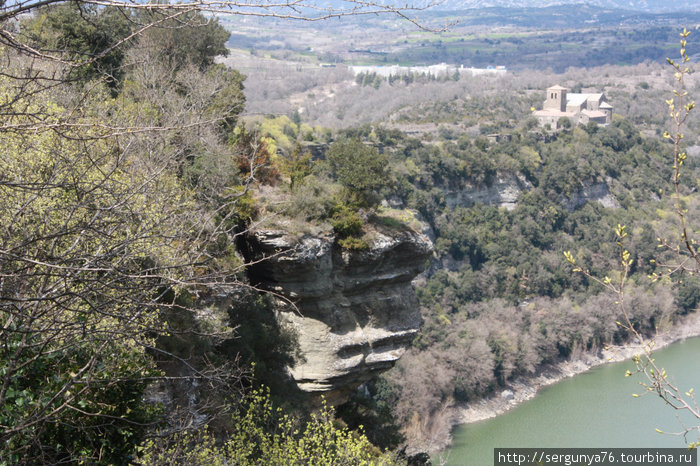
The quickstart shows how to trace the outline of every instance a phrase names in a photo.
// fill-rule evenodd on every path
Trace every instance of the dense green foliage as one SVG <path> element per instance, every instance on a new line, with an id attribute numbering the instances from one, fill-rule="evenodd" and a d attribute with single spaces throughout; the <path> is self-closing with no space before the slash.
<path id="1" fill-rule="evenodd" d="M 308 464 L 329 466 L 344 465 L 368 465 L 401 464 L 392 455 L 383 453 L 372 446 L 364 435 L 336 425 L 333 420 L 333 410 L 324 406 L 318 414 L 311 414 L 309 421 L 300 422 L 273 405 L 267 392 L 258 389 L 249 395 L 241 412 L 237 412 L 231 420 L 232 429 L 223 445 L 219 446 L 206 429 L 176 435 L 173 443 L 164 447 L 155 441 L 148 441 L 144 446 L 145 451 L 139 463 L 146 465 L 155 464 L 224 465 L 232 463 L 242 465 L 273 465 Z"/>
<path id="2" fill-rule="evenodd" d="M 133 32 L 133 22 L 130 12 L 111 7 L 99 9 L 92 5 L 86 5 L 79 3 L 70 3 L 44 9 L 37 13 L 22 30 L 34 47 L 45 49 L 61 55 L 63 59 L 84 65 L 75 67 L 71 72 L 71 78 L 76 80 L 91 79 L 102 77 L 113 87 L 118 85 L 124 75 L 124 48 L 116 46 Z"/>
<path id="3" fill-rule="evenodd" d="M 565 124 L 559 133 L 540 128 L 529 113 L 537 103 L 532 94 L 516 91 L 469 96 L 456 100 L 431 102 L 401 114 L 399 122 L 422 124 L 445 123 L 424 140 L 410 138 L 401 131 L 371 124 L 341 131 L 326 153 L 326 162 L 315 163 L 314 174 L 303 178 L 291 201 L 290 214 L 303 214 L 306 220 L 329 220 L 338 236 L 353 241 L 362 233 L 362 217 L 338 200 L 338 193 L 323 187 L 324 174 L 347 188 L 346 175 L 337 167 L 338 151 L 349 152 L 341 160 L 353 160 L 352 155 L 372 150 L 385 160 L 384 183 L 375 187 L 390 204 L 415 210 L 433 232 L 436 255 L 425 281 L 417 290 L 426 322 L 411 351 L 400 360 L 397 368 L 369 387 L 373 402 L 362 410 L 375 426 L 382 426 L 380 411 L 389 405 L 410 438 L 412 429 L 436 429 L 447 436 L 450 420 L 438 418 L 445 403 L 474 400 L 546 364 L 626 341 L 630 334 L 614 323 L 623 317 L 600 285 L 570 271 L 562 252 L 569 250 L 597 276 L 604 276 L 616 267 L 615 226 L 622 223 L 632 232 L 626 244 L 632 258 L 630 296 L 634 327 L 647 336 L 696 308 L 696 288 L 684 282 L 671 289 L 663 285 L 652 285 L 645 277 L 656 270 L 656 237 L 672 228 L 669 205 L 659 197 L 669 186 L 671 168 L 666 160 L 669 145 L 648 130 L 643 134 L 633 122 L 617 115 L 610 126 Z M 697 188 L 693 174 L 697 162 L 690 158 L 682 189 L 688 193 Z M 308 202 L 310 194 L 327 207 L 324 215 L 313 214 Z M 390 443 L 391 435 L 376 434 L 377 441 Z M 350 419 L 359 405 L 341 410 Z M 653 129 L 654 120 L 639 120 Z M 352 176 L 372 179 L 355 170 Z M 470 128 L 469 135 L 458 128 Z"/>
<path id="4" fill-rule="evenodd" d="M 331 144 L 326 155 L 326 159 L 331 175 L 345 188 L 347 201 L 363 206 L 375 206 L 378 202 L 376 192 L 386 184 L 386 160 L 384 156 L 379 154 L 375 148 L 364 144 L 360 140 L 342 139 Z"/>
<path id="5" fill-rule="evenodd" d="M 390 160 L 391 183 L 383 193 L 418 211 L 434 231 L 437 259 L 426 282 L 416 289 L 424 311 L 425 324 L 412 349 L 374 390 L 378 399 L 390 403 L 403 426 L 415 425 L 415 417 L 437 416 L 430 428 L 443 421 L 446 435 L 450 422 L 439 418 L 440 407 L 449 400 L 465 401 L 477 399 L 520 375 L 530 374 L 543 364 L 625 341 L 629 335 L 614 323 L 622 319 L 613 298 L 601 293 L 603 287 L 569 271 L 562 253 L 569 249 L 596 274 L 602 277 L 615 267 L 614 227 L 622 222 L 634 232 L 626 246 L 632 253 L 632 309 L 635 328 L 648 335 L 697 306 L 694 286 L 680 284 L 677 294 L 663 286 L 654 286 L 645 278 L 657 267 L 651 260 L 659 255 L 655 244 L 658 233 L 669 228 L 664 219 L 670 211 L 657 195 L 668 188 L 672 168 L 664 161 L 669 147 L 658 138 L 644 138 L 629 121 L 619 118 L 609 126 L 571 127 L 552 135 L 525 123 L 511 129 L 501 128 L 499 141 L 459 136 L 428 145 L 382 128 L 360 128 L 352 133 L 376 141 Z M 522 191 L 510 209 L 493 205 L 502 202 L 492 186 L 513 185 Z M 695 189 L 695 180 L 687 176 L 683 189 Z M 689 161 L 689 172 L 695 169 L 694 161 Z"/>
<path id="6" fill-rule="evenodd" d="M 449 275 L 463 287 L 456 302 L 450 297 L 442 303 L 455 310 L 463 300 L 474 301 L 500 297 L 516 302 L 531 296 L 561 297 L 565 290 L 581 290 L 584 285 L 560 266 L 559 251 L 574 248 L 582 255 L 601 257 L 592 263 L 599 270 L 606 270 L 605 252 L 612 226 L 623 221 L 633 224 L 641 231 L 652 232 L 650 212 L 638 209 L 639 203 L 649 201 L 666 185 L 671 170 L 663 163 L 663 147 L 659 141 L 642 139 L 627 121 L 621 120 L 606 128 L 578 128 L 545 139 L 532 132 L 516 134 L 508 141 L 483 145 L 463 140 L 458 144 L 446 142 L 437 147 L 427 147 L 408 141 L 393 157 L 406 168 L 394 181 L 399 193 L 408 205 L 415 208 L 431 223 L 436 235 L 436 249 L 442 257 L 456 259 L 462 266 Z M 500 179 L 521 185 L 524 190 L 511 210 L 472 201 L 454 203 L 458 192 L 483 190 Z M 431 281 L 420 292 L 428 307 L 438 304 L 445 292 L 436 282 L 447 285 L 444 271 L 436 281 Z M 613 192 L 622 209 L 612 209 L 587 201 L 588 191 L 599 189 L 598 198 Z M 649 272 L 650 246 L 642 240 L 635 250 L 640 256 L 641 272 Z M 552 262 L 544 261 L 551 251 L 557 259 Z"/>
<path id="7" fill-rule="evenodd" d="M 633 232 L 626 246 L 632 253 L 632 322 L 641 333 L 650 334 L 696 308 L 696 288 L 686 283 L 673 288 L 651 284 L 645 277 L 656 270 L 656 236 L 669 229 L 670 207 L 658 196 L 667 189 L 672 169 L 665 160 L 669 146 L 660 138 L 643 134 L 628 120 L 617 116 L 609 127 L 566 125 L 556 134 L 538 127 L 535 120 L 525 117 L 534 100 L 526 94 L 506 93 L 485 98 L 470 97 L 454 102 L 424 104 L 411 121 L 479 122 L 479 134 L 468 135 L 447 129 L 428 142 L 404 136 L 403 132 L 372 124 L 342 131 L 326 154 L 327 162 L 315 164 L 316 176 L 328 175 L 348 189 L 348 174 L 371 180 L 352 164 L 338 169 L 337 160 L 355 160 L 349 155 L 373 152 L 385 160 L 384 182 L 375 186 L 390 203 L 416 210 L 433 231 L 436 256 L 425 283 L 417 288 L 425 321 L 423 330 L 397 368 L 370 386 L 372 403 L 363 409 L 366 419 L 381 432 L 381 411 L 389 405 L 407 433 L 416 425 L 449 430 L 449 421 L 438 417 L 447 402 L 475 400 L 519 376 L 533 373 L 541 365 L 599 350 L 609 343 L 623 343 L 630 335 L 614 323 L 623 319 L 612 298 L 602 293 L 602 287 L 569 270 L 562 252 L 569 250 L 597 276 L 603 276 L 615 267 L 614 227 L 622 222 Z M 323 216 L 304 215 L 306 219 L 329 219 L 339 237 L 353 240 L 362 233 L 362 218 L 332 192 L 323 190 L 317 177 L 306 175 L 292 197 L 292 213 L 311 212 L 308 207 L 299 211 L 312 191 L 321 204 L 332 198 Z M 688 159 L 688 172 L 682 182 L 687 192 L 698 187 L 692 176 L 696 162 Z M 520 191 L 516 198 L 502 199 L 497 192 L 506 188 Z M 360 405 L 340 410 L 347 419 L 353 418 Z M 377 433 L 373 438 L 390 446 L 392 436 Z M 434 422 L 417 423 L 434 415 Z M 351 151 L 347 140 L 355 141 Z"/>

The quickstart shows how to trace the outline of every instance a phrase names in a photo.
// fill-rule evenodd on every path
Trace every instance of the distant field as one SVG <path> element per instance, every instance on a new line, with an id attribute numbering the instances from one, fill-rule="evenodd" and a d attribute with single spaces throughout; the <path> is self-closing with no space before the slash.
<path id="1" fill-rule="evenodd" d="M 430 27 L 439 27 L 442 22 L 460 20 L 444 32 L 422 31 L 410 23 L 396 19 L 366 17 L 309 24 L 280 21 L 271 26 L 257 27 L 256 21 L 225 18 L 221 22 L 233 32 L 230 44 L 232 48 L 252 50 L 272 58 L 289 61 L 354 65 L 376 65 L 397 64 L 412 66 L 445 63 L 481 68 L 500 64 L 510 69 L 550 69 L 560 74 L 570 67 L 592 67 L 623 64 L 633 65 L 647 61 L 664 62 L 665 58 L 674 54 L 681 24 L 691 26 L 700 22 L 700 14 L 670 15 L 617 14 L 612 10 L 599 11 L 582 6 L 570 10 L 567 17 L 561 9 L 534 11 L 487 9 L 479 13 L 472 11 L 446 14 L 436 13 L 426 16 L 420 23 Z M 533 26 L 539 23 L 543 24 L 542 29 Z"/>

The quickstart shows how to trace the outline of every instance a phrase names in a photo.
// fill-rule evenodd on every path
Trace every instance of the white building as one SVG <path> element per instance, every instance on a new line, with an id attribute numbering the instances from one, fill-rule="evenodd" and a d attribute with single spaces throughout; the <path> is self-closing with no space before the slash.
<path id="1" fill-rule="evenodd" d="M 391 76 L 400 76 L 412 74 L 423 74 L 436 77 L 449 75 L 450 76 L 457 72 L 461 75 L 469 75 L 473 76 L 485 74 L 505 74 L 508 70 L 503 66 L 498 66 L 480 69 L 476 68 L 465 68 L 463 65 L 459 66 L 443 63 L 440 64 L 427 66 L 401 66 L 397 65 L 375 66 L 349 66 L 348 68 L 353 72 L 354 76 L 361 74 L 369 74 L 374 73 L 381 77 L 388 78 Z"/>

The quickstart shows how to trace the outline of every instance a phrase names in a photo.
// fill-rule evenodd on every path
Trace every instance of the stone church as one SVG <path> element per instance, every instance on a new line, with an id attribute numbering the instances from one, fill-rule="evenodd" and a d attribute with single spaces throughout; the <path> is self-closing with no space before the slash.
<path id="1" fill-rule="evenodd" d="M 608 125 L 612 120 L 613 107 L 608 103 L 605 95 L 601 93 L 570 93 L 567 88 L 557 85 L 548 88 L 545 102 L 542 110 L 534 111 L 534 116 L 538 119 L 541 126 L 549 124 L 552 129 L 557 129 L 560 118 L 564 117 L 569 119 L 573 125 L 580 124 L 584 125 L 590 122 L 594 122 L 600 125 Z"/>

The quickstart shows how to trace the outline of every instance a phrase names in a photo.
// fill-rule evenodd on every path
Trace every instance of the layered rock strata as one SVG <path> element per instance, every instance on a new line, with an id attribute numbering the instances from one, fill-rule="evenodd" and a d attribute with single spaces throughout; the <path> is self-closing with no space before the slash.
<path id="1" fill-rule="evenodd" d="M 279 322 L 295 330 L 302 359 L 289 369 L 300 389 L 309 392 L 332 392 L 349 391 L 391 367 L 407 348 L 422 322 L 411 280 L 424 270 L 432 250 L 432 243 L 421 234 L 410 231 L 393 232 L 389 234 L 375 233 L 368 250 L 352 251 L 339 247 L 332 234 L 317 236 L 306 235 L 296 240 L 285 231 L 254 231 L 247 240 L 249 276 L 253 282 L 290 300 L 295 306 L 287 304 L 276 314 Z"/>
<path id="2" fill-rule="evenodd" d="M 594 201 L 600 203 L 603 207 L 610 208 L 619 208 L 620 206 L 613 194 L 611 192 L 608 183 L 609 182 L 593 183 L 594 184 L 584 183 L 581 189 L 568 199 L 564 200 L 563 204 L 569 211 L 573 211 L 590 201 Z"/>
<path id="3" fill-rule="evenodd" d="M 468 185 L 461 189 L 457 190 L 446 191 L 445 196 L 446 205 L 451 209 L 460 206 L 470 206 L 476 203 L 482 203 L 488 205 L 496 205 L 511 210 L 515 208 L 519 196 L 521 192 L 532 189 L 532 185 L 524 176 L 518 176 L 508 173 L 499 173 L 490 184 L 480 185 L 476 186 Z"/>

